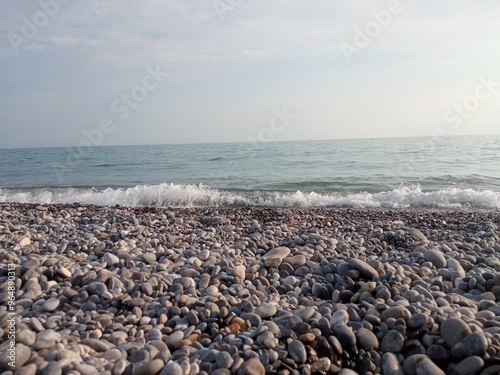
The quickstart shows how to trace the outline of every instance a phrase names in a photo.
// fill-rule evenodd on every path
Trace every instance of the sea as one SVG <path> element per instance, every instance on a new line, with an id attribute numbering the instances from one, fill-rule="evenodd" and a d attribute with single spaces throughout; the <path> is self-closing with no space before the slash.
<path id="1" fill-rule="evenodd" d="M 303 141 L 196 144 L 46 148 L 0 149 L 0 202 L 17 202 L 42 204 L 73 203 L 104 205 L 175 207 L 229 207 L 254 206 L 261 207 L 431 209 L 500 209 L 500 135 L 470 136 Z"/>

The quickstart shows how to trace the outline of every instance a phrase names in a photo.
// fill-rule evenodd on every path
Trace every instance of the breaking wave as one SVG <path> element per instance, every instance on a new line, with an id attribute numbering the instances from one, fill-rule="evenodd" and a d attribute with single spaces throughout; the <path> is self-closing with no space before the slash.
<path id="1" fill-rule="evenodd" d="M 169 183 L 163 183 L 156 185 L 139 185 L 128 188 L 47 188 L 25 189 L 0 189 L 0 202 L 9 202 L 47 204 L 61 204 L 76 203 L 100 205 L 179 207 L 240 206 L 284 207 L 312 207 L 377 208 L 443 208 L 458 209 L 462 208 L 495 209 L 500 208 L 500 192 L 491 190 L 475 190 L 471 188 L 459 188 L 455 187 L 432 191 L 423 191 L 420 186 L 401 186 L 390 191 L 345 193 L 335 192 L 320 192 L 246 191 L 226 191 L 202 185 L 185 185 Z"/>

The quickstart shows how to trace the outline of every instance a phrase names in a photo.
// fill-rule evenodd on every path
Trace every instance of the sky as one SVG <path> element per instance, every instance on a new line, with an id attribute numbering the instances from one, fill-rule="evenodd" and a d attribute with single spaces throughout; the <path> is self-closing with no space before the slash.
<path id="1" fill-rule="evenodd" d="M 500 6 L 496 0 L 471 1 L 455 0 L 388 1 L 276 0 L 145 0 L 46 0 L 36 1 L 0 0 L 0 148 L 21 147 L 72 147 L 87 142 L 97 145 L 234 142 L 420 136 L 500 134 Z"/>

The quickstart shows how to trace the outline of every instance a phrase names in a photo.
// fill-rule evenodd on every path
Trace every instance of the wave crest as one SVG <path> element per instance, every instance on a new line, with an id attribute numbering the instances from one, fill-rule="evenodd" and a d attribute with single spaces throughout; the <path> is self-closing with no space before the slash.
<path id="1" fill-rule="evenodd" d="M 500 208 L 500 193 L 492 190 L 476 190 L 469 188 L 450 188 L 425 192 L 418 186 L 401 186 L 396 189 L 374 193 L 363 192 L 357 193 L 348 193 L 330 192 L 326 193 L 297 191 L 293 192 L 260 191 L 246 192 L 230 192 L 216 189 L 203 185 L 185 185 L 169 183 L 164 183 L 157 185 L 139 185 L 128 188 L 108 188 L 104 189 L 86 188 L 49 188 L 27 189 L 0 189 L 0 202 L 8 202 L 46 204 L 58 204 L 77 203 L 100 205 L 145 206 L 172 207 L 236 206 L 300 207 L 341 207 L 364 208 L 474 208 L 488 209 Z"/>

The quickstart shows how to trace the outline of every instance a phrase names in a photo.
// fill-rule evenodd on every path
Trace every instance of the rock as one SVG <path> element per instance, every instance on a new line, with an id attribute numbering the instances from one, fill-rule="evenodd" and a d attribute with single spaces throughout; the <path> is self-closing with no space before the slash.
<path id="1" fill-rule="evenodd" d="M 108 267 L 115 266 L 119 264 L 119 259 L 116 255 L 109 253 L 105 253 L 102 259 L 107 265 Z"/>
<path id="2" fill-rule="evenodd" d="M 304 265 L 305 265 L 307 260 L 305 256 L 301 254 L 297 255 L 288 257 L 283 259 L 283 262 L 285 262 L 289 264 L 295 269 L 296 269 Z"/>
<path id="3" fill-rule="evenodd" d="M 445 375 L 445 373 L 433 362 L 428 358 L 422 358 L 416 362 L 416 375 Z"/>
<path id="4" fill-rule="evenodd" d="M 343 310 L 338 310 L 333 313 L 330 319 L 330 326 L 333 327 L 338 324 L 348 324 L 349 320 L 349 315 L 347 311 Z"/>
<path id="5" fill-rule="evenodd" d="M 86 345 L 98 352 L 104 352 L 110 349 L 109 345 L 104 342 L 97 339 L 89 338 L 85 338 L 87 339 L 81 340 L 81 344 Z"/>
<path id="6" fill-rule="evenodd" d="M 420 230 L 413 228 L 407 228 L 407 232 L 417 238 L 419 241 L 427 243 L 429 242 L 427 238 Z"/>
<path id="7" fill-rule="evenodd" d="M 330 359 L 326 357 L 321 357 L 323 358 L 320 358 L 311 365 L 311 371 L 314 373 L 327 373 L 329 370 L 331 366 L 331 361 Z"/>
<path id="8" fill-rule="evenodd" d="M 15 357 L 14 369 L 17 369 L 21 367 L 29 360 L 31 353 L 31 349 L 27 346 L 21 343 L 17 343 L 13 351 L 9 350 L 7 345 L 6 349 L 0 353 L 0 370 L 11 370 L 14 368 L 9 364 L 12 362 L 12 358 L 9 357 L 15 352 L 16 353 L 12 356 Z"/>
<path id="9" fill-rule="evenodd" d="M 455 318 L 451 318 L 443 321 L 440 328 L 440 333 L 443 338 L 447 344 L 450 348 L 457 343 L 466 336 L 471 333 L 471 329 L 465 322 L 460 319 Z"/>
<path id="10" fill-rule="evenodd" d="M 184 334 L 181 332 L 183 331 L 176 331 L 167 336 L 166 340 L 166 344 L 175 348 L 179 346 L 184 337 Z"/>
<path id="11" fill-rule="evenodd" d="M 384 322 L 388 320 L 386 319 L 392 318 L 396 319 L 396 320 L 400 318 L 404 319 L 406 322 L 411 316 L 411 315 L 408 309 L 407 309 L 403 306 L 395 306 L 387 309 L 382 313 L 382 319 Z"/>
<path id="12" fill-rule="evenodd" d="M 479 373 L 482 368 L 484 367 L 484 363 L 483 359 L 477 356 L 473 356 L 466 358 L 455 365 L 452 372 L 452 375 L 473 375 Z"/>
<path id="13" fill-rule="evenodd" d="M 381 342 L 381 349 L 385 352 L 398 353 L 402 350 L 404 343 L 404 338 L 399 331 L 393 330 L 389 330 L 384 336 Z"/>
<path id="14" fill-rule="evenodd" d="M 206 302 L 205 305 L 205 313 L 208 317 L 215 318 L 219 316 L 220 310 L 219 306 L 216 303 L 212 302 Z"/>
<path id="15" fill-rule="evenodd" d="M 379 344 L 378 340 L 375 334 L 371 331 L 365 328 L 359 328 L 355 333 L 357 339 L 358 345 L 366 351 L 375 350 L 378 348 Z"/>
<path id="16" fill-rule="evenodd" d="M 402 368 L 398 360 L 397 356 L 393 353 L 384 353 L 384 354 L 382 358 L 382 364 L 383 374 L 386 375 L 404 375 L 403 369 Z"/>
<path id="17" fill-rule="evenodd" d="M 273 305 L 269 303 L 263 303 L 256 309 L 255 313 L 263 319 L 266 319 L 271 317 L 275 315 L 277 311 L 276 307 Z"/>
<path id="18" fill-rule="evenodd" d="M 147 341 L 159 340 L 161 341 L 163 337 L 163 336 L 162 332 L 158 329 L 157 328 L 153 328 L 147 333 L 146 337 Z"/>
<path id="19" fill-rule="evenodd" d="M 247 360 L 242 364 L 237 373 L 237 375 L 265 375 L 265 369 L 259 359 L 254 357 Z"/>
<path id="20" fill-rule="evenodd" d="M 262 257 L 263 260 L 271 258 L 280 258 L 282 259 L 286 257 L 290 254 L 290 249 L 287 247 L 276 247 L 278 248 L 274 248 L 269 251 L 264 255 Z"/>
<path id="21" fill-rule="evenodd" d="M 245 280 L 246 276 L 246 267 L 243 265 L 239 265 L 235 267 L 234 266 L 233 272 L 235 276 L 242 280 Z"/>
<path id="22" fill-rule="evenodd" d="M 66 279 L 70 278 L 72 275 L 70 271 L 66 268 L 64 266 L 60 266 L 58 269 L 58 275 Z"/>
<path id="23" fill-rule="evenodd" d="M 447 262 L 447 268 L 451 269 L 451 274 L 450 276 L 452 281 L 454 282 L 456 278 L 461 278 L 461 279 L 465 278 L 466 275 L 464 270 L 460 263 L 455 259 L 454 259 L 449 258 Z"/>
<path id="24" fill-rule="evenodd" d="M 485 354 L 488 346 L 488 342 L 482 333 L 478 332 L 473 332 L 462 339 L 451 348 L 451 353 L 453 357 L 459 359 L 468 357 L 472 356 L 476 356 L 483 357 Z"/>
<path id="25" fill-rule="evenodd" d="M 447 262 L 443 254 L 438 250 L 437 250 L 430 249 L 425 252 L 424 259 L 430 262 L 437 268 L 442 268 L 446 267 L 447 263 Z"/>
<path id="26" fill-rule="evenodd" d="M 227 352 L 222 351 L 224 352 L 220 352 L 216 355 L 216 359 L 215 362 L 218 368 L 229 369 L 232 365 L 234 361 L 230 354 Z"/>
<path id="27" fill-rule="evenodd" d="M 87 287 L 87 292 L 90 294 L 101 296 L 108 291 L 106 286 L 104 283 L 100 282 L 91 282 Z"/>
<path id="28" fill-rule="evenodd" d="M 375 277 L 379 277 L 378 273 L 375 269 L 365 262 L 359 259 L 353 258 L 349 258 L 348 263 L 351 268 L 356 270 L 360 272 L 361 276 L 362 276 L 368 279 L 371 279 Z"/>
<path id="29" fill-rule="evenodd" d="M 418 330 L 422 328 L 427 322 L 428 316 L 424 314 L 420 313 L 418 313 L 414 315 L 409 319 L 407 324 L 409 329 L 414 330 Z"/>
<path id="30" fill-rule="evenodd" d="M 33 345 L 35 343 L 36 339 L 36 333 L 27 329 L 22 329 L 17 333 L 16 337 L 16 341 L 17 343 L 21 343 L 29 347 Z"/>
<path id="31" fill-rule="evenodd" d="M 427 358 L 428 358 L 426 355 L 422 354 L 415 354 L 406 358 L 403 363 L 403 370 L 405 374 L 406 375 L 416 375 L 416 365 L 417 361 Z"/>
<path id="32" fill-rule="evenodd" d="M 351 328 L 344 324 L 336 324 L 332 329 L 333 335 L 338 339 L 341 344 L 343 349 L 349 351 L 353 349 L 356 345 L 356 337 L 354 333 Z"/>
<path id="33" fill-rule="evenodd" d="M 18 243 L 19 247 L 22 248 L 27 246 L 31 244 L 31 241 L 29 237 L 23 237 Z"/>
<path id="34" fill-rule="evenodd" d="M 32 363 L 30 364 L 28 364 L 20 368 L 16 371 L 16 375 L 35 375 L 36 373 L 37 368 L 36 364 Z"/>
<path id="35" fill-rule="evenodd" d="M 288 345 L 288 351 L 290 356 L 296 363 L 301 364 L 306 362 L 307 358 L 307 353 L 304 345 L 301 341 L 295 340 Z"/>
<path id="36" fill-rule="evenodd" d="M 153 253 L 144 253 L 142 256 L 144 263 L 148 264 L 152 264 L 156 262 L 156 255 Z"/>
<path id="37" fill-rule="evenodd" d="M 177 363 L 175 362 L 171 362 L 167 363 L 160 373 L 160 375 L 184 375 L 182 367 Z"/>
<path id="38" fill-rule="evenodd" d="M 50 361 L 47 366 L 43 369 L 42 374 L 43 375 L 62 375 L 62 369 L 60 364 L 56 361 Z"/>
<path id="39" fill-rule="evenodd" d="M 50 298 L 45 302 L 43 303 L 42 308 L 44 311 L 51 312 L 55 310 L 56 310 L 60 303 L 60 301 L 56 298 Z"/>
<path id="40" fill-rule="evenodd" d="M 136 367 L 133 372 L 132 375 L 156 375 L 160 373 L 165 366 L 163 360 L 159 359 L 153 359 L 155 360 L 148 361 Z"/>

